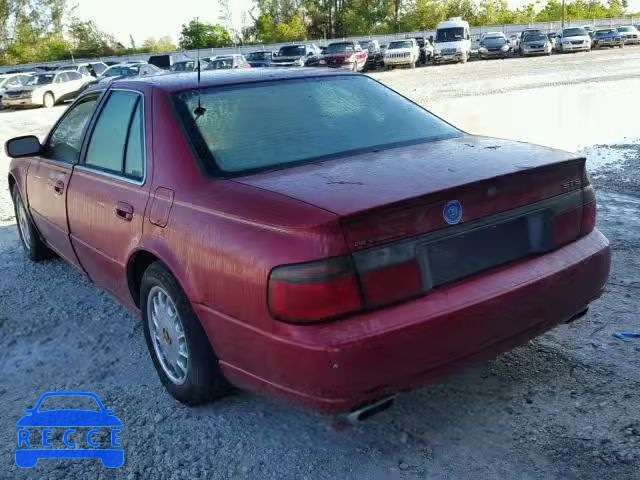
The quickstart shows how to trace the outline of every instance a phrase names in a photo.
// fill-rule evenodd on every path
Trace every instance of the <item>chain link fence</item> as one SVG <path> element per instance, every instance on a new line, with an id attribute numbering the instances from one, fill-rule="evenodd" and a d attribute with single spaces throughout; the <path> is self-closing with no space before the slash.
<path id="1" fill-rule="evenodd" d="M 138 54 L 122 56 L 102 57 L 98 59 L 79 58 L 75 59 L 75 63 L 79 63 L 98 60 L 119 62 L 137 60 L 147 60 L 151 55 L 168 54 L 184 54 L 191 58 L 196 58 L 199 52 L 201 57 L 206 57 L 236 53 L 244 54 L 255 51 L 272 51 L 277 52 L 282 46 L 302 43 L 323 46 L 335 41 L 372 39 L 378 40 L 381 45 L 396 39 L 423 36 L 428 38 L 435 35 L 435 30 L 420 31 L 381 35 L 359 36 L 282 43 L 249 45 L 224 48 L 216 48 L 170 52 L 162 52 Z M 513 33 L 519 32 L 527 28 L 537 28 L 546 33 L 555 32 L 561 30 L 561 22 L 543 22 L 524 24 L 516 24 L 470 27 L 473 45 L 478 44 L 481 33 L 500 31 L 508 36 Z M 615 27 L 625 25 L 640 25 L 640 17 L 629 16 L 624 18 L 568 20 L 565 21 L 565 28 L 582 26 L 601 27 Z M 8 67 L 0 67 L 0 71 L 9 69 L 66 64 L 71 61 L 58 61 L 54 62 L 44 62 Z"/>

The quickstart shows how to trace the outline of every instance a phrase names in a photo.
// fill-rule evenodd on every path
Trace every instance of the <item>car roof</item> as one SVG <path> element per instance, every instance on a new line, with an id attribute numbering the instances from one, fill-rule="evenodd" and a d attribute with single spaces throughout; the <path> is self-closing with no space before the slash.
<path id="1" fill-rule="evenodd" d="M 253 83 L 271 81 L 342 76 L 361 76 L 352 72 L 318 69 L 262 69 L 249 69 L 237 71 L 202 71 L 200 85 L 197 81 L 197 74 L 193 72 L 180 73 L 169 75 L 161 75 L 136 78 L 117 79 L 114 83 L 121 86 L 139 87 L 143 85 L 151 86 L 157 89 L 170 92 L 199 88 L 205 88 L 232 85 Z"/>

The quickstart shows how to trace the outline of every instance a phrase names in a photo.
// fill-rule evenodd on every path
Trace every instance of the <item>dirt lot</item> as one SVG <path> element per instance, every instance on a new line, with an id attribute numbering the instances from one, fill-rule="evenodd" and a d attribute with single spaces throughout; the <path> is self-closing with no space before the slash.
<path id="1" fill-rule="evenodd" d="M 59 259 L 35 265 L 27 261 L 19 244 L 4 172 L 0 177 L 0 410 L 3 414 L 0 432 L 0 478 L 274 478 L 383 479 L 389 478 L 468 479 L 640 479 L 640 339 L 624 343 L 611 335 L 618 331 L 640 331 L 640 148 L 637 117 L 640 105 L 640 47 L 545 58 L 493 61 L 380 73 L 372 75 L 473 133 L 494 134 L 584 151 L 599 198 L 599 228 L 609 237 L 614 251 L 612 275 L 601 300 L 595 303 L 585 318 L 550 333 L 495 360 L 464 371 L 439 383 L 399 397 L 394 408 L 356 427 L 337 432 L 328 418 L 256 396 L 242 393 L 212 405 L 190 409 L 175 402 L 161 387 L 148 357 L 139 320 Z M 94 390 L 124 423 L 125 466 L 119 471 L 105 470 L 98 461 L 41 461 L 34 470 L 20 470 L 13 463 L 17 421 L 44 391 L 65 390 Z M 12 136 L 31 133 L 43 134 L 65 107 L 0 113 L 0 142 Z M 1 173 L 9 163 L 2 157 Z"/>

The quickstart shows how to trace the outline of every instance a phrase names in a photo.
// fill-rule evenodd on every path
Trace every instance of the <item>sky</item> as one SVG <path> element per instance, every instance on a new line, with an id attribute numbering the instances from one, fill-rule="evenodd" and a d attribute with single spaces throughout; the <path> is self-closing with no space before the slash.
<path id="1" fill-rule="evenodd" d="M 101 30 L 113 34 L 123 44 L 130 47 L 129 34 L 133 36 L 137 44 L 141 44 L 146 38 L 168 35 L 177 41 L 181 25 L 198 16 L 202 22 L 217 23 L 219 16 L 219 3 L 215 0 L 181 0 L 165 7 L 161 0 L 77 0 L 78 4 L 76 13 L 80 18 L 94 20 Z M 254 7 L 254 0 L 229 0 L 233 18 L 233 25 L 237 28 L 242 27 L 242 15 Z M 629 11 L 640 11 L 640 0 L 629 0 Z M 532 0 L 508 0 L 510 7 L 516 7 L 530 2 Z M 247 15 L 247 21 L 251 20 Z"/>
<path id="2" fill-rule="evenodd" d="M 170 3 L 165 0 L 77 0 L 76 15 L 85 20 L 94 20 L 100 29 L 115 36 L 122 43 L 128 46 L 130 33 L 139 45 L 147 38 L 168 35 L 177 41 L 182 24 L 186 23 L 197 16 L 201 21 L 211 23 L 218 23 L 219 13 L 219 3 L 215 0 L 182 0 Z M 229 0 L 234 25 L 237 29 L 242 26 L 242 13 L 251 10 L 254 6 L 254 0 Z"/>

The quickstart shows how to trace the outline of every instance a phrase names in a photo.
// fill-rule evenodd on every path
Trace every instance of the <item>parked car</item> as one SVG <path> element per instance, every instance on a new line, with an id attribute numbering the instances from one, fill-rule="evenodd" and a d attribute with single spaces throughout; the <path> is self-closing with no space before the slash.
<path id="1" fill-rule="evenodd" d="M 82 75 L 75 71 L 56 71 L 54 72 L 32 75 L 25 85 L 10 88 L 6 90 L 3 100 L 3 104 L 7 107 L 42 106 L 50 108 L 59 103 L 75 98 L 76 96 L 91 79 L 93 77 Z"/>
<path id="2" fill-rule="evenodd" d="M 63 71 L 75 71 L 83 75 L 88 76 L 97 77 L 101 75 L 108 67 L 105 63 L 101 62 L 82 62 L 84 63 L 68 64 L 62 65 L 56 68 L 56 70 Z"/>
<path id="3" fill-rule="evenodd" d="M 557 35 L 556 46 L 557 51 L 562 53 L 566 52 L 585 51 L 591 51 L 591 38 L 588 34 L 587 31 L 582 28 L 567 28 Z"/>
<path id="4" fill-rule="evenodd" d="M 471 54 L 471 41 L 469 23 L 458 17 L 453 17 L 448 20 L 438 23 L 436 33 L 433 60 L 433 64 L 448 62 L 459 62 L 466 63 Z"/>
<path id="5" fill-rule="evenodd" d="M 176 62 L 170 67 L 169 71 L 173 73 L 184 72 L 190 72 L 197 71 L 198 67 L 198 59 L 192 59 Z M 206 69 L 209 63 L 208 60 L 200 59 L 200 67 L 201 71 Z"/>
<path id="6" fill-rule="evenodd" d="M 104 71 L 100 78 L 124 78 L 139 77 L 158 74 L 163 72 L 163 70 L 153 64 L 131 63 L 122 63 L 110 67 Z"/>
<path id="7" fill-rule="evenodd" d="M 190 59 L 184 54 L 163 54 L 159 55 L 151 55 L 146 63 L 153 65 L 161 69 L 165 70 L 169 70 L 174 63 L 181 62 Z M 140 63 L 137 59 L 130 63 Z M 129 63 L 131 62 L 123 62 L 125 63 Z"/>
<path id="8" fill-rule="evenodd" d="M 397 66 L 408 66 L 411 68 L 415 68 L 420 58 L 420 51 L 417 43 L 415 39 L 411 38 L 412 39 L 397 40 L 390 42 L 383 56 L 384 65 L 387 70 L 391 69 Z"/>
<path id="9" fill-rule="evenodd" d="M 495 31 L 491 32 L 485 32 L 480 35 L 479 42 L 480 44 L 485 38 L 489 38 L 502 37 L 506 39 L 506 35 L 502 32 L 498 31 Z"/>
<path id="10" fill-rule="evenodd" d="M 355 71 L 363 71 L 366 65 L 368 56 L 367 50 L 363 50 L 358 42 L 354 41 L 346 41 L 342 42 L 335 42 L 328 45 L 319 63 L 322 66 L 326 66 L 330 68 L 346 68 Z"/>
<path id="11" fill-rule="evenodd" d="M 514 53 L 519 53 L 520 49 L 520 38 L 521 34 L 519 33 L 514 33 L 509 35 L 509 42 Z"/>
<path id="12" fill-rule="evenodd" d="M 539 35 L 544 33 L 539 29 L 535 29 L 531 28 L 530 29 L 526 29 L 521 32 L 520 42 L 520 46 L 522 46 L 522 43 L 527 39 L 525 38 L 529 35 Z"/>
<path id="13" fill-rule="evenodd" d="M 212 61 L 208 64 L 206 70 L 234 69 L 243 69 L 252 68 L 251 66 L 244 56 L 240 54 L 231 54 L 233 55 L 218 56 Z"/>
<path id="14" fill-rule="evenodd" d="M 246 59 L 253 68 L 270 67 L 272 66 L 273 56 L 273 52 L 269 51 L 254 51 L 256 52 L 251 52 L 246 55 Z"/>
<path id="15" fill-rule="evenodd" d="M 384 61 L 383 52 L 379 43 L 377 40 L 362 40 L 358 43 L 360 43 L 361 48 L 367 50 L 368 55 L 367 60 L 365 67 L 365 71 L 372 70 L 376 70 L 384 67 Z"/>
<path id="16" fill-rule="evenodd" d="M 5 93 L 7 89 L 11 88 L 15 88 L 24 86 L 28 81 L 32 75 L 25 73 L 20 73 L 18 74 L 6 74 L 0 75 L 0 108 L 4 107 L 3 106 L 2 101 Z"/>
<path id="17" fill-rule="evenodd" d="M 298 44 L 294 45 L 289 45 L 281 47 L 277 55 L 272 62 L 272 66 L 283 67 L 292 67 L 315 66 L 319 66 L 320 57 L 321 53 L 319 48 L 314 44 Z"/>
<path id="18" fill-rule="evenodd" d="M 240 72 L 236 75 L 204 75 L 200 84 L 195 77 L 167 75 L 133 81 L 117 80 L 101 91 L 86 92 L 65 112 L 41 145 L 35 135 L 8 140 L 9 183 L 25 255 L 37 262 L 56 252 L 124 305 L 139 313 L 150 355 L 165 387 L 178 400 L 192 405 L 225 396 L 231 384 L 334 414 L 347 411 L 359 416 L 391 403 L 389 395 L 425 384 L 472 363 L 484 361 L 585 313 L 590 303 L 601 295 L 611 267 L 608 240 L 595 227 L 596 203 L 582 156 L 544 147 L 465 134 L 369 77 L 346 72 L 301 70 L 283 72 Z"/>
<path id="19" fill-rule="evenodd" d="M 510 44 L 504 35 L 492 37 L 488 36 L 484 37 L 479 46 L 478 53 L 480 59 L 499 58 L 505 58 L 509 56 L 511 52 Z"/>
<path id="20" fill-rule="evenodd" d="M 547 35 L 541 34 L 532 34 L 526 36 L 525 40 L 521 44 L 521 52 L 522 56 L 541 55 L 551 55 L 553 50 L 553 46 Z"/>
<path id="21" fill-rule="evenodd" d="M 636 45 L 640 44 L 640 33 L 635 26 L 622 26 L 617 28 L 617 30 L 622 36 L 624 40 L 624 45 L 631 44 Z"/>
<path id="22" fill-rule="evenodd" d="M 425 65 L 432 60 L 434 48 L 426 37 L 414 37 L 417 43 L 420 50 L 420 55 L 419 62 L 421 65 Z"/>
<path id="23" fill-rule="evenodd" d="M 611 47 L 615 47 L 624 48 L 624 38 L 621 33 L 614 28 L 606 28 L 597 30 L 594 35 L 594 48 Z"/>

